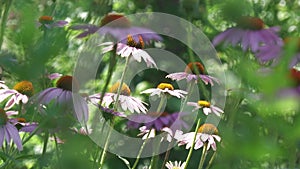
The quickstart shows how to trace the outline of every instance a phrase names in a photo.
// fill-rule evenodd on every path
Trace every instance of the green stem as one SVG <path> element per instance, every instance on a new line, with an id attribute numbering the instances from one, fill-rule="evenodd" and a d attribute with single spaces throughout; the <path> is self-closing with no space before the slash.
<path id="1" fill-rule="evenodd" d="M 118 108 L 118 103 L 121 91 L 125 76 L 126 73 L 128 68 L 130 56 L 126 58 L 126 60 L 124 70 L 122 73 L 120 81 L 120 84 L 117 91 L 117 95 L 115 101 L 115 103 L 113 108 L 116 112 Z M 107 136 L 105 144 L 101 157 L 100 164 L 100 168 L 102 168 L 107 152 L 106 152 L 108 147 L 108 143 L 110 139 L 112 131 L 113 131 L 114 122 L 114 118 L 112 121 L 111 128 L 109 130 L 108 136 Z"/>
<path id="2" fill-rule="evenodd" d="M 128 68 L 130 56 L 126 58 L 126 60 L 124 70 L 122 73 L 120 81 L 120 84 L 117 91 L 117 94 L 114 106 L 114 110 L 116 110 L 117 112 L 119 98 L 121 91 L 125 76 L 126 73 Z"/>
<path id="3" fill-rule="evenodd" d="M 181 105 L 180 112 L 182 112 L 183 111 L 188 100 L 191 95 L 195 85 L 195 82 L 193 81 L 189 83 L 187 89 L 188 94 L 184 99 L 184 100 Z"/>
<path id="4" fill-rule="evenodd" d="M 56 154 L 58 162 L 58 167 L 59 165 L 61 169 L 62 167 L 60 160 L 60 155 L 58 147 L 57 138 L 55 132 L 53 135 L 55 143 Z"/>
<path id="5" fill-rule="evenodd" d="M 215 151 L 212 156 L 206 168 L 207 169 L 209 169 L 211 166 L 214 160 L 216 155 L 216 151 Z"/>
<path id="6" fill-rule="evenodd" d="M 104 96 L 110 82 L 113 74 L 113 70 L 115 69 L 116 65 L 116 58 L 117 60 L 116 51 L 116 47 L 113 48 L 115 49 L 111 52 L 114 54 L 110 54 L 110 61 L 108 71 L 106 77 L 107 77 L 103 88 L 101 92 L 100 100 L 99 102 L 99 106 L 101 106 L 103 101 Z M 93 118 L 93 119 L 92 123 L 91 128 L 95 128 L 98 123 L 99 123 L 98 119 L 100 118 L 100 114 L 98 113 L 97 112 Z"/>
<path id="7" fill-rule="evenodd" d="M 4 10 L 2 17 L 1 23 L 0 38 L 0 50 L 1 52 L 3 41 L 4 36 L 6 25 L 7 20 L 8 16 L 8 13 L 12 3 L 12 0 L 8 0 L 5 2 L 7 2 L 5 7 Z"/>
<path id="8" fill-rule="evenodd" d="M 155 168 L 156 161 L 158 160 L 158 156 L 154 154 L 159 151 L 160 143 L 162 142 L 159 142 L 157 147 L 158 148 L 153 151 L 153 155 L 152 155 L 150 164 L 149 168 L 152 169 L 150 168 Z M 161 110 L 164 104 L 167 99 L 165 95 L 163 95 L 162 94 L 161 99 L 157 108 L 156 112 L 159 113 L 160 113 Z M 148 135 L 150 133 L 149 131 Z"/>
<path id="9" fill-rule="evenodd" d="M 173 140 L 173 137 L 172 139 L 168 146 L 168 149 L 165 155 L 164 160 L 162 164 L 161 169 L 164 169 L 165 167 L 165 165 L 169 157 L 172 145 L 174 144 L 172 144 Z"/>
<path id="10" fill-rule="evenodd" d="M 148 133 L 146 138 L 141 147 L 139 151 L 136 159 L 132 168 L 130 169 L 135 169 L 137 167 L 140 157 L 145 146 L 148 140 L 149 136 L 151 132 L 150 130 L 149 133 Z"/>
<path id="11" fill-rule="evenodd" d="M 93 158 L 94 162 L 93 164 L 93 168 L 96 168 L 96 165 L 98 161 L 100 161 L 101 157 L 101 156 L 100 157 L 99 155 L 100 151 L 100 147 L 99 146 L 96 150 L 95 154 Z M 100 133 L 103 133 L 105 124 L 104 123 L 101 127 Z M 103 137 L 99 138 L 101 141 L 102 139 L 101 138 Z M 101 151 L 101 155 L 102 154 L 103 151 Z M 98 157 L 97 159 L 98 155 L 99 157 L 99 160 Z"/>
<path id="12" fill-rule="evenodd" d="M 207 144 L 209 143 L 204 143 L 204 145 L 201 158 L 198 168 L 198 169 L 202 169 L 203 167 L 203 165 L 207 155 Z"/>
<path id="13" fill-rule="evenodd" d="M 46 152 L 47 148 L 48 141 L 49 137 L 49 132 L 47 131 L 46 130 L 45 134 L 43 148 L 42 152 L 42 156 L 44 156 Z"/>
<path id="14" fill-rule="evenodd" d="M 190 148 L 188 155 L 186 159 L 186 164 L 184 168 L 185 169 L 187 169 L 187 167 L 189 163 L 191 157 L 195 144 L 197 133 L 198 127 L 199 129 L 201 119 L 199 118 L 197 122 L 197 124 L 195 130 L 195 134 L 193 140 L 192 146 Z"/>
<path id="15" fill-rule="evenodd" d="M 156 145 L 156 149 L 153 151 L 153 153 L 150 164 L 149 169 L 151 169 L 154 168 L 152 169 L 158 168 L 156 166 L 158 159 L 158 155 L 155 155 L 159 150 L 161 143 L 162 140 L 160 140 L 157 146 Z"/>
<path id="16" fill-rule="evenodd" d="M 109 144 L 109 142 L 113 128 L 114 124 L 114 122 L 112 122 L 112 123 L 109 130 L 108 135 L 107 134 L 105 145 L 102 152 L 100 162 L 100 168 L 104 167 L 103 166 L 104 161 L 107 153 L 107 149 Z"/>
<path id="17" fill-rule="evenodd" d="M 166 96 L 164 95 L 162 95 L 161 99 L 156 111 L 158 114 L 160 112 L 163 106 L 165 101 L 166 101 Z"/>

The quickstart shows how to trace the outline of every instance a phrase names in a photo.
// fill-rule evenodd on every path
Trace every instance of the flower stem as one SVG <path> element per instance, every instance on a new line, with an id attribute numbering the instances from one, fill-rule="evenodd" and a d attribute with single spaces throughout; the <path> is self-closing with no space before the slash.
<path id="1" fill-rule="evenodd" d="M 172 137 L 172 139 L 168 146 L 168 149 L 165 155 L 164 160 L 162 164 L 161 169 L 164 169 L 165 167 L 165 165 L 169 157 L 172 145 L 173 139 Z"/>
<path id="2" fill-rule="evenodd" d="M 105 83 L 103 88 L 101 92 L 101 98 L 100 96 L 99 106 L 101 106 L 103 101 L 104 96 L 110 82 L 113 74 L 113 70 L 115 69 L 116 65 L 117 58 L 116 53 L 116 48 L 115 46 L 112 52 L 113 54 L 110 55 L 110 61 Z M 94 168 L 95 168 L 97 161 L 99 161 L 101 161 L 103 152 L 103 149 L 100 153 L 100 148 L 97 148 L 94 158 L 94 165 L 93 163 Z M 93 121 L 92 122 L 92 128 L 95 128 L 98 123 L 98 119 L 100 118 L 100 114 L 98 113 L 96 113 Z M 103 133 L 104 125 L 104 123 L 101 128 L 101 133 Z M 99 152 L 101 155 L 98 160 L 97 160 L 98 158 Z M 101 164 L 100 164 L 101 166 L 103 165 Z"/>
<path id="3" fill-rule="evenodd" d="M 207 169 L 209 169 L 213 162 L 216 155 L 216 151 L 215 151 L 212 156 L 206 168 Z"/>
<path id="4" fill-rule="evenodd" d="M 130 56 L 126 58 L 125 66 L 121 76 L 120 83 L 119 87 L 118 87 L 116 99 L 115 98 L 114 110 L 117 111 L 118 106 L 118 102 L 120 95 L 121 91 L 125 76 L 126 73 L 128 68 Z"/>
<path id="5" fill-rule="evenodd" d="M 113 72 L 116 66 L 117 57 L 116 54 L 116 49 L 114 46 L 113 54 L 110 54 L 110 61 L 107 74 L 106 77 L 107 77 L 103 88 L 101 92 L 100 100 L 99 102 L 99 106 L 101 106 L 103 101 L 104 96 L 110 82 L 113 74 Z M 98 123 L 99 123 L 98 119 L 100 119 L 100 113 L 96 113 L 93 119 L 92 123 L 91 128 L 95 128 Z"/>
<path id="6" fill-rule="evenodd" d="M 4 36 L 6 25 L 7 20 L 8 16 L 8 14 L 10 7 L 12 3 L 12 0 L 7 0 L 6 2 L 6 6 L 4 5 L 5 6 L 3 14 L 1 17 L 2 18 L 1 22 L 0 33 L 0 52 L 2 47 Z"/>
<path id="7" fill-rule="evenodd" d="M 158 158 L 158 155 L 155 154 L 158 153 L 162 140 L 160 140 L 156 147 L 156 148 L 153 152 L 150 164 L 149 169 L 153 169 L 151 168 L 156 169 L 157 167 L 156 166 Z"/>
<path id="8" fill-rule="evenodd" d="M 187 90 L 188 94 L 184 99 L 184 100 L 181 105 L 180 112 L 182 112 L 183 111 L 186 104 L 188 100 L 191 95 L 191 94 L 193 91 L 195 84 L 194 80 L 193 82 L 192 80 L 188 85 Z"/>
<path id="9" fill-rule="evenodd" d="M 187 167 L 191 157 L 193 149 L 194 149 L 196 139 L 197 133 L 198 127 L 199 129 L 201 119 L 199 118 L 197 122 L 197 124 L 195 130 L 195 134 L 193 140 L 192 146 L 190 148 L 188 155 L 186 159 L 186 164 L 184 168 L 185 169 L 187 169 Z"/>
<path id="10" fill-rule="evenodd" d="M 166 100 L 166 96 L 162 95 L 161 99 L 157 108 L 156 112 L 159 113 L 161 110 Z"/>
<path id="11" fill-rule="evenodd" d="M 112 123 L 108 132 L 108 135 L 107 135 L 105 144 L 101 155 L 100 162 L 100 168 L 102 168 L 106 155 L 109 142 L 113 128 L 114 124 L 113 120 Z"/>
<path id="12" fill-rule="evenodd" d="M 49 136 L 49 132 L 47 131 L 46 130 L 44 137 L 44 141 L 42 153 L 42 156 L 44 156 L 46 152 L 47 148 L 48 140 Z"/>
<path id="13" fill-rule="evenodd" d="M 125 66 L 123 72 L 121 76 L 120 83 L 120 84 L 117 91 L 117 95 L 115 101 L 115 103 L 113 108 L 116 112 L 118 108 L 118 102 L 120 95 L 121 91 L 125 76 L 126 73 L 128 68 L 130 56 L 126 58 Z M 114 123 L 114 119 L 112 119 L 112 122 L 107 136 L 101 157 L 100 164 L 100 168 L 102 168 L 105 158 L 107 152 L 106 152 L 108 147 L 109 139 L 110 141 L 111 134 L 113 130 Z"/>
<path id="14" fill-rule="evenodd" d="M 61 169 L 62 167 L 60 159 L 60 155 L 58 145 L 56 134 L 54 133 L 53 135 L 55 143 L 56 154 L 58 162 L 58 167 L 59 165 Z"/>
<path id="15" fill-rule="evenodd" d="M 203 165 L 207 155 L 207 144 L 209 143 L 204 143 L 204 145 L 201 158 L 198 168 L 198 169 L 202 169 L 203 167 Z"/>
<path id="16" fill-rule="evenodd" d="M 143 150 L 148 140 L 149 136 L 151 132 L 151 129 L 148 133 L 146 138 L 142 145 L 143 146 L 141 146 L 136 159 L 132 168 L 130 169 L 135 169 L 136 168 L 138 163 Z"/>

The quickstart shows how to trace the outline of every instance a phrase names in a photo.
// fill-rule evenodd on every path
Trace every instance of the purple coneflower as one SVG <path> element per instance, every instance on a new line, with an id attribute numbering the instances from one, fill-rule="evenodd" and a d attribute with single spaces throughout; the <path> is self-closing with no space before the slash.
<path id="1" fill-rule="evenodd" d="M 87 103 L 83 97 L 78 93 L 79 89 L 79 83 L 71 76 L 65 75 L 67 76 L 62 76 L 56 83 L 56 87 L 53 87 L 46 89 L 38 94 L 37 99 L 39 103 L 45 105 L 51 102 L 52 101 L 61 108 L 64 108 L 65 111 L 70 110 L 74 113 L 76 118 L 81 122 L 86 122 L 88 119 L 88 107 Z"/>
<path id="2" fill-rule="evenodd" d="M 185 168 L 186 162 L 181 163 L 181 161 L 177 162 L 179 161 L 175 161 L 174 163 L 170 161 L 168 161 L 165 166 L 168 168 L 166 169 L 184 169 Z"/>
<path id="3" fill-rule="evenodd" d="M 9 146 L 10 143 L 12 139 L 15 144 L 20 152 L 23 148 L 22 143 L 19 133 L 19 132 L 17 128 L 13 123 L 12 119 L 9 119 L 10 116 L 18 114 L 17 112 L 13 111 L 7 111 L 7 112 L 2 109 L 0 109 L 0 147 L 2 147 L 3 146 L 4 138 Z"/>
<path id="4" fill-rule="evenodd" d="M 2 87 L 2 89 L 0 89 L 0 103 L 9 97 L 11 98 L 6 102 L 6 104 L 3 110 L 7 110 L 11 108 L 16 104 L 22 103 L 25 104 L 28 102 L 28 97 L 30 97 L 32 96 L 34 91 L 32 83 L 28 81 L 21 81 L 15 85 L 13 89 L 9 89 L 8 87 L 4 85 L 4 82 L 2 82 L 0 87 Z"/>
<path id="5" fill-rule="evenodd" d="M 220 112 L 221 113 L 224 113 L 224 111 L 218 107 L 211 104 L 210 102 L 202 100 L 199 100 L 197 103 L 193 102 L 187 102 L 187 105 L 195 107 L 192 111 L 195 111 L 202 108 L 204 114 L 207 115 L 211 113 L 213 113 L 217 115 L 217 116 L 221 116 Z"/>
<path id="6" fill-rule="evenodd" d="M 129 111 L 132 113 L 136 112 L 139 113 L 145 113 L 147 112 L 147 108 L 143 105 L 147 103 L 145 103 L 137 98 L 133 97 L 130 96 L 131 92 L 128 86 L 124 83 L 122 85 L 121 92 L 119 96 L 119 100 L 117 102 L 116 100 L 117 95 L 117 91 L 120 85 L 120 82 L 117 82 L 111 87 L 108 93 L 105 93 L 103 99 L 101 107 L 102 106 L 108 108 L 113 104 L 118 104 L 120 108 L 124 111 Z M 96 104 L 99 103 L 101 97 L 101 93 L 96 94 L 92 95 L 89 98 L 92 102 Z"/>
<path id="7" fill-rule="evenodd" d="M 237 26 L 226 30 L 218 35 L 213 39 L 213 43 L 215 46 L 223 42 L 227 44 L 231 44 L 233 46 L 237 46 L 235 45 L 240 44 L 243 50 L 245 51 L 249 49 L 253 52 L 257 52 L 260 46 L 264 45 L 273 44 L 282 44 L 282 39 L 276 34 L 279 30 L 279 27 L 275 27 L 265 28 L 265 26 L 264 21 L 259 18 L 246 16 L 242 16 L 237 22 Z"/>
<path id="8" fill-rule="evenodd" d="M 20 118 L 21 117 L 17 118 L 11 118 L 10 121 L 13 125 L 15 125 L 20 132 L 27 132 L 31 133 L 32 132 L 38 127 L 38 123 L 34 122 L 26 122 L 26 119 L 24 118 Z M 12 115 L 16 115 L 19 113 L 17 112 L 13 113 L 10 114 Z"/>
<path id="9" fill-rule="evenodd" d="M 117 41 L 122 41 L 120 42 L 126 43 L 126 38 L 128 34 L 129 34 L 133 35 L 133 39 L 136 41 L 140 40 L 139 39 L 138 35 L 139 35 L 143 38 L 146 43 L 150 42 L 152 40 L 159 41 L 163 40 L 162 39 L 158 34 L 153 31 L 149 29 L 140 27 L 132 26 L 131 25 L 130 21 L 123 15 L 121 14 L 111 13 L 104 16 L 104 17 L 101 21 L 101 22 L 100 26 L 93 25 L 91 24 L 87 24 L 71 26 L 70 29 L 77 30 L 83 30 L 83 32 L 78 35 L 77 38 L 82 38 L 87 36 L 91 34 L 98 33 L 101 35 L 106 35 L 108 34 L 114 37 Z"/>
<path id="10" fill-rule="evenodd" d="M 192 81 L 197 82 L 199 78 L 200 79 L 207 85 L 208 84 L 214 85 L 214 81 L 218 83 L 219 83 L 217 79 L 211 76 L 207 75 L 205 75 L 205 70 L 203 65 L 199 62 L 190 62 L 186 67 L 184 72 L 173 73 L 166 76 L 166 78 L 170 78 L 170 79 L 178 81 L 184 79 L 188 80 L 186 81 L 188 82 Z"/>
<path id="11" fill-rule="evenodd" d="M 127 126 L 130 128 L 137 128 L 142 125 L 146 126 L 148 130 L 149 129 L 152 128 L 156 130 L 157 131 L 161 131 L 162 128 L 167 127 L 172 127 L 173 130 L 178 130 L 182 128 L 182 127 L 187 128 L 188 128 L 188 125 L 183 121 L 177 118 L 179 118 L 180 117 L 178 112 L 170 114 L 166 112 L 161 113 L 153 112 L 149 113 L 149 112 L 146 114 L 138 114 L 130 115 L 128 119 L 131 119 L 127 122 Z"/>
<path id="12" fill-rule="evenodd" d="M 259 47 L 259 49 L 255 54 L 259 59 L 262 62 L 266 62 L 272 60 L 278 60 L 283 54 L 283 52 L 284 46 L 291 45 L 292 42 L 296 42 L 297 48 L 296 54 L 293 56 L 291 61 L 290 62 L 289 67 L 291 68 L 297 65 L 300 61 L 300 38 L 290 37 L 292 38 L 284 38 L 284 44 L 280 45 L 272 44 L 266 45 Z"/>
<path id="13" fill-rule="evenodd" d="M 64 27 L 67 23 L 68 25 L 68 22 L 63 20 L 54 21 L 53 17 L 51 16 L 41 16 L 39 19 L 39 20 L 37 24 L 38 27 L 41 28 L 45 28 L 49 29 L 55 27 Z"/>
<path id="14" fill-rule="evenodd" d="M 184 98 L 187 93 L 187 92 L 182 90 L 178 90 L 174 89 L 173 85 L 172 85 L 168 83 L 161 83 L 156 87 L 158 88 L 152 88 L 142 91 L 141 94 L 150 94 L 150 96 L 159 95 L 157 96 L 161 97 L 161 95 L 170 95 L 174 96 L 178 98 Z"/>
<path id="15" fill-rule="evenodd" d="M 143 39 L 141 35 L 138 35 L 138 41 L 134 40 L 131 34 L 130 33 L 127 37 L 127 42 L 126 44 L 122 43 L 118 43 L 116 53 L 122 57 L 126 58 L 132 56 L 133 59 L 138 62 L 141 62 L 143 58 L 144 61 L 147 65 L 147 67 L 157 67 L 156 64 L 153 59 L 147 52 L 143 50 L 144 48 L 144 43 Z M 105 46 L 102 50 L 103 53 L 110 52 L 108 51 L 113 51 L 114 45 L 114 43 L 112 42 L 106 42 L 99 45 L 100 46 Z"/>
<path id="16" fill-rule="evenodd" d="M 211 146 L 213 150 L 216 151 L 216 141 L 220 142 L 222 137 L 218 136 L 218 131 L 216 127 L 212 124 L 210 124 L 206 123 L 199 127 L 196 137 L 194 149 L 196 150 L 204 146 L 204 144 L 207 144 L 207 150 L 209 150 Z M 178 143 L 179 146 L 184 145 L 186 145 L 186 149 L 188 149 L 192 146 L 194 138 L 195 132 L 190 132 L 177 137 Z"/>

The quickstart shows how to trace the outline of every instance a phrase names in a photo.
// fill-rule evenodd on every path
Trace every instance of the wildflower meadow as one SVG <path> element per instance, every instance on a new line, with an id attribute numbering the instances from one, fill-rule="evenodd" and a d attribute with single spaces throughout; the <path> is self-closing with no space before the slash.
<path id="1" fill-rule="evenodd" d="M 293 0 L 130 0 L 0 0 L 0 168 L 7 169 L 200 169 L 300 169 L 300 35 L 299 31 L 300 19 L 300 0 Z"/>

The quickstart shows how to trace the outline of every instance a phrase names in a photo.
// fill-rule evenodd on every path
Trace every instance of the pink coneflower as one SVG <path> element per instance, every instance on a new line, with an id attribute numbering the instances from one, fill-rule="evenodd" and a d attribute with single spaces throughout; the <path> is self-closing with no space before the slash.
<path id="1" fill-rule="evenodd" d="M 166 78 L 170 78 L 170 79 L 178 81 L 181 80 L 186 79 L 188 83 L 189 82 L 192 81 L 197 82 L 200 78 L 206 85 L 209 84 L 214 85 L 214 81 L 218 83 L 219 83 L 217 79 L 211 76 L 207 75 L 205 75 L 205 70 L 203 65 L 199 62 L 190 62 L 186 67 L 184 72 L 173 73 L 166 76 Z"/>
<path id="2" fill-rule="evenodd" d="M 156 64 L 153 59 L 147 52 L 143 50 L 144 48 L 144 42 L 142 38 L 143 37 L 139 35 L 138 38 L 139 38 L 136 42 L 133 38 L 131 34 L 130 33 L 127 37 L 127 42 L 126 44 L 122 43 L 118 43 L 116 53 L 122 57 L 126 58 L 132 56 L 131 58 L 136 61 L 139 62 L 141 62 L 143 58 L 143 60 L 147 65 L 147 67 L 157 67 Z M 112 42 L 106 42 L 99 45 L 100 46 L 104 46 L 104 48 L 102 50 L 103 53 L 110 52 L 108 51 L 113 51 L 114 45 L 114 43 Z"/>
<path id="3" fill-rule="evenodd" d="M 77 119 L 81 122 L 86 122 L 88 119 L 88 108 L 87 103 L 83 97 L 78 93 L 79 89 L 79 83 L 71 76 L 66 75 L 68 76 L 63 76 L 57 81 L 56 86 L 57 87 L 53 87 L 46 89 L 38 94 L 37 99 L 38 103 L 41 104 L 46 105 L 50 103 L 52 101 L 61 108 L 63 108 L 65 112 L 66 111 L 70 110 L 75 113 L 74 114 Z"/>
<path id="4" fill-rule="evenodd" d="M 156 134 L 155 133 L 155 129 L 147 129 L 147 127 L 145 126 L 143 126 L 139 128 L 140 132 L 137 136 L 142 136 L 142 140 L 145 140 L 150 138 L 154 138 Z"/>
<path id="5" fill-rule="evenodd" d="M 226 30 L 218 35 L 213 39 L 213 43 L 215 46 L 223 42 L 226 44 L 230 44 L 233 46 L 240 44 L 243 50 L 245 51 L 249 49 L 253 52 L 257 52 L 260 46 L 271 44 L 282 44 L 282 41 L 280 37 L 276 34 L 279 30 L 279 27 L 275 27 L 265 28 L 265 26 L 264 21 L 259 18 L 246 16 L 242 16 L 237 22 L 237 26 Z"/>
<path id="6" fill-rule="evenodd" d="M 158 34 L 153 31 L 149 29 L 140 27 L 132 26 L 129 20 L 123 15 L 121 14 L 111 13 L 106 15 L 105 15 L 101 21 L 100 26 L 90 24 L 86 24 L 71 26 L 70 29 L 77 30 L 82 30 L 83 32 L 78 35 L 77 38 L 82 38 L 87 36 L 91 34 L 98 33 L 101 35 L 109 35 L 113 36 L 116 40 L 122 42 L 126 44 L 126 39 L 128 34 L 129 34 L 133 35 L 133 39 L 136 41 L 140 40 L 139 39 L 138 35 L 140 35 L 146 43 L 150 42 L 152 40 L 159 41 L 163 40 L 162 39 Z"/>
<path id="7" fill-rule="evenodd" d="M 119 96 L 119 100 L 116 100 L 117 95 L 117 91 L 120 85 L 120 82 L 117 82 L 111 87 L 108 93 L 105 93 L 103 98 L 102 105 L 103 107 L 108 108 L 113 104 L 118 104 L 118 108 L 119 107 L 124 111 L 129 111 L 132 113 L 136 112 L 137 113 L 145 113 L 147 112 L 147 108 L 143 105 L 147 103 L 145 103 L 137 98 L 133 97 L 130 96 L 131 92 L 128 86 L 124 83 L 122 85 L 121 92 Z M 97 93 L 99 94 L 96 94 L 89 96 L 89 99 L 94 103 L 100 103 L 101 93 Z"/>
<path id="8" fill-rule="evenodd" d="M 55 27 L 64 27 L 67 23 L 68 25 L 68 22 L 63 20 L 59 20 L 55 21 L 52 16 L 41 16 L 38 21 L 37 26 L 41 28 L 45 28 L 49 29 Z"/>
<path id="9" fill-rule="evenodd" d="M 178 98 L 184 98 L 187 93 L 186 91 L 174 89 L 173 85 L 172 85 L 168 83 L 161 83 L 156 87 L 158 88 L 152 88 L 142 91 L 141 94 L 150 94 L 150 96 L 159 95 L 157 96 L 161 97 L 161 95 L 170 95 L 174 96 Z"/>
<path id="10" fill-rule="evenodd" d="M 221 113 L 224 113 L 224 111 L 218 107 L 213 105 L 209 102 L 204 100 L 199 100 L 197 103 L 193 102 L 187 102 L 187 105 L 195 107 L 192 111 L 195 111 L 202 108 L 204 114 L 207 115 L 211 113 L 213 113 L 217 115 L 217 116 L 221 116 L 220 112 Z"/>
<path id="11" fill-rule="evenodd" d="M 1 102 L 10 97 L 10 98 L 6 103 L 4 110 L 7 110 L 11 108 L 16 104 L 22 103 L 25 104 L 28 102 L 28 97 L 32 96 L 34 91 L 32 83 L 28 81 L 21 81 L 15 85 L 13 89 L 9 89 L 4 83 L 5 82 L 0 82 L 1 84 L 2 89 L 0 89 L 0 102 Z"/>
<path id="12" fill-rule="evenodd" d="M 204 146 L 204 144 L 207 144 L 207 150 L 209 150 L 211 146 L 213 150 L 216 151 L 216 141 L 220 142 L 222 137 L 218 136 L 218 131 L 216 127 L 212 124 L 208 124 L 208 123 L 201 126 L 200 126 L 197 132 L 194 149 L 196 150 Z M 179 146 L 184 145 L 186 145 L 186 149 L 188 149 L 192 146 L 194 138 L 195 132 L 190 132 L 177 137 L 178 143 Z"/>

